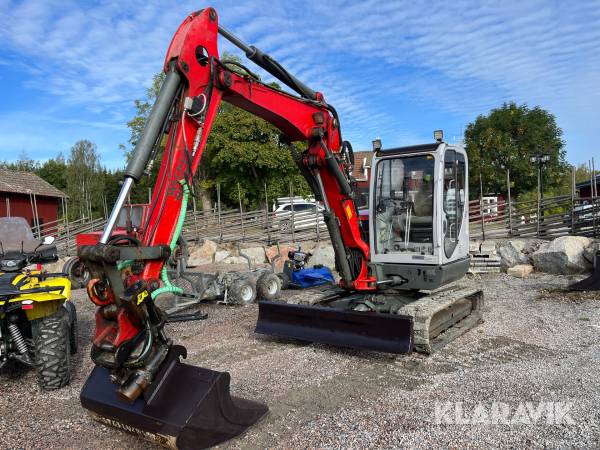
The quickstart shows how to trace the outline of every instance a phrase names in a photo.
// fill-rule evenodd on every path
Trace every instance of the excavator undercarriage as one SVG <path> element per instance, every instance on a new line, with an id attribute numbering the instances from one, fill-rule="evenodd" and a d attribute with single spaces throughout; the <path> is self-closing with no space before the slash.
<path id="1" fill-rule="evenodd" d="M 483 292 L 475 288 L 467 288 L 457 285 L 429 292 L 389 292 L 385 294 L 350 294 L 338 289 L 332 289 L 327 292 L 317 290 L 307 291 L 286 298 L 286 302 L 276 301 L 259 301 L 259 315 L 256 328 L 257 333 L 340 346 L 401 354 L 414 351 L 426 354 L 430 354 L 482 322 Z"/>

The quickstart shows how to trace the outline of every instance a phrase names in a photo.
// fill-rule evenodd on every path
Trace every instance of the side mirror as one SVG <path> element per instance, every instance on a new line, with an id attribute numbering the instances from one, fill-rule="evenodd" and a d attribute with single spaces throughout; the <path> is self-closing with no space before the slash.
<path id="1" fill-rule="evenodd" d="M 41 244 L 44 245 L 50 245 L 54 243 L 55 241 L 55 237 L 53 236 L 45 236 L 43 239 Z"/>

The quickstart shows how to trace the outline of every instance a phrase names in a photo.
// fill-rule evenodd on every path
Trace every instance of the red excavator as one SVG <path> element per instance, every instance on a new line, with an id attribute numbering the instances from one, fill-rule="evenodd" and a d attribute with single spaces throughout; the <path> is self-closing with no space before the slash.
<path id="1" fill-rule="evenodd" d="M 123 186 L 98 244 L 80 247 L 79 256 L 92 273 L 87 294 L 98 307 L 91 356 L 96 366 L 81 392 L 81 404 L 103 422 L 177 448 L 207 448 L 238 435 L 268 413 L 266 405 L 229 396 L 229 374 L 183 364 L 186 349 L 173 343 L 164 333 L 165 315 L 153 301 L 163 293 L 174 292 L 166 274 L 165 264 L 177 242 L 185 216 L 189 193 L 221 99 L 275 124 L 316 197 L 324 206 L 323 213 L 335 254 L 336 266 L 341 278 L 337 289 L 327 291 L 310 306 L 271 301 L 260 301 L 257 332 L 291 338 L 398 353 L 414 351 L 430 352 L 481 321 L 481 290 L 443 286 L 462 277 L 468 269 L 467 160 L 463 147 L 448 145 L 439 135 L 432 144 L 386 149 L 375 146 L 368 221 L 360 220 L 354 200 L 355 187 L 350 175 L 353 157 L 351 144 L 342 140 L 341 125 L 335 108 L 326 102 L 323 94 L 307 87 L 267 54 L 253 46 L 248 46 L 219 24 L 216 10 L 208 8 L 190 14 L 179 27 L 168 49 L 164 64 L 165 80 L 126 169 Z M 112 233 L 133 184 L 148 173 L 166 133 L 168 137 L 141 239 L 123 243 L 123 235 Z M 291 94 L 264 84 L 240 62 L 221 60 L 216 46 L 219 34 L 244 51 L 247 57 L 297 94 Z M 143 262 L 143 270 L 133 273 L 121 269 L 132 261 Z M 299 154 L 291 143 L 306 143 L 306 149 Z"/>

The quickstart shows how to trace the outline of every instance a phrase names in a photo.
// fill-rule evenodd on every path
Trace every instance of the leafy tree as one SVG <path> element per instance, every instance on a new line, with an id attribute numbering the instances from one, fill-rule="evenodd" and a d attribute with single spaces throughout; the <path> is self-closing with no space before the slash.
<path id="1" fill-rule="evenodd" d="M 49 159 L 45 162 L 36 170 L 36 174 L 49 183 L 63 192 L 66 191 L 67 185 L 67 164 L 62 153 L 59 153 L 56 158 Z"/>
<path id="2" fill-rule="evenodd" d="M 92 216 L 97 217 L 104 215 L 103 203 L 104 205 L 104 187 L 103 168 L 101 167 L 96 145 L 88 140 L 80 140 L 72 147 L 68 161 L 67 170 L 67 181 L 66 186 L 69 199 L 69 213 L 72 218 L 79 218 Z"/>
<path id="3" fill-rule="evenodd" d="M 590 181 L 592 176 L 592 172 L 587 164 L 579 164 L 575 169 L 575 182 L 577 183 L 586 182 Z M 594 174 L 600 174 L 600 170 L 596 170 Z"/>
<path id="4" fill-rule="evenodd" d="M 225 104 L 215 121 L 206 150 L 210 159 L 209 168 L 216 182 L 221 184 L 222 198 L 232 204 L 237 204 L 239 194 L 244 205 L 253 208 L 265 204 L 265 185 L 269 199 L 289 195 L 289 183 L 293 183 L 295 195 L 308 195 L 310 191 L 304 179 L 299 172 L 288 150 L 278 145 L 278 130 L 263 120 L 241 109 Z"/>
<path id="5" fill-rule="evenodd" d="M 23 151 L 19 154 L 19 158 L 17 161 L 13 162 L 4 161 L 0 162 L 0 167 L 16 171 L 32 172 L 36 172 L 36 170 L 40 168 L 39 163 L 31 159 L 25 151 Z"/>
<path id="6" fill-rule="evenodd" d="M 465 141 L 470 163 L 470 188 L 472 193 L 480 195 L 479 178 L 481 172 L 484 193 L 506 193 L 506 168 L 510 169 L 511 179 L 514 183 L 512 190 L 514 195 L 537 189 L 537 165 L 531 163 L 530 157 L 546 153 L 550 158 L 542 171 L 544 185 L 551 189 L 561 183 L 562 175 L 567 170 L 566 157 L 562 132 L 552 114 L 538 106 L 531 109 L 526 104 L 520 105 L 513 102 L 503 104 L 501 108 L 494 109 L 486 116 L 481 115 L 468 125 L 465 132 Z"/>

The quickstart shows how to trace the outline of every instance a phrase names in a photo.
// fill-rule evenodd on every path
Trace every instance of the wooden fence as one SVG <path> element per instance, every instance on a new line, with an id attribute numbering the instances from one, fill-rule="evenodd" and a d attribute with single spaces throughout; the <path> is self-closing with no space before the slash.
<path id="1" fill-rule="evenodd" d="M 472 240 L 479 240 L 518 237 L 535 237 L 550 239 L 565 235 L 576 235 L 600 238 L 600 198 L 563 196 L 558 196 L 537 201 L 485 203 L 479 200 L 469 201 L 469 215 L 470 235 Z M 269 245 L 279 242 L 299 242 L 308 240 L 317 241 L 329 240 L 329 235 L 321 213 L 316 211 L 276 214 L 265 209 L 246 211 L 235 209 L 220 211 L 216 209 L 209 211 L 188 211 L 183 230 L 184 236 L 190 241 L 200 242 L 209 239 L 219 243 L 236 242 L 252 242 Z M 89 220 L 84 219 L 70 222 L 63 220 L 43 224 L 40 229 L 34 228 L 35 236 L 52 235 L 56 237 L 56 244 L 62 257 L 76 254 L 76 234 L 101 231 L 106 223 L 104 218 Z"/>
<path id="2" fill-rule="evenodd" d="M 566 235 L 577 235 L 591 237 L 600 237 L 600 198 L 565 196 L 559 196 L 550 198 L 521 202 L 513 202 L 503 201 L 496 203 L 483 203 L 480 199 L 469 202 L 469 211 L 470 233 L 471 239 L 493 239 L 511 237 L 535 237 L 549 239 Z"/>

